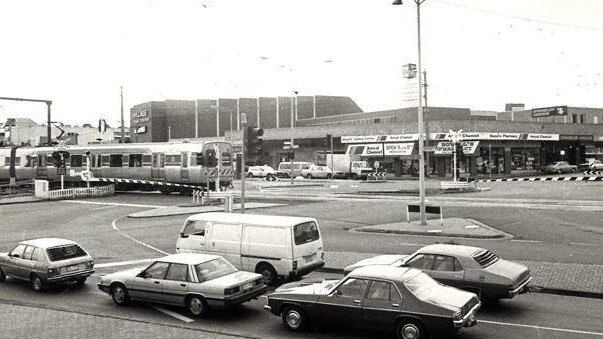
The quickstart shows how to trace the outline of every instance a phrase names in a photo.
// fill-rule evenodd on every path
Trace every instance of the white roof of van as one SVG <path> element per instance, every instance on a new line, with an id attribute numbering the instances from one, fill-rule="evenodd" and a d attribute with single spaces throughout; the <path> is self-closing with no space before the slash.
<path id="1" fill-rule="evenodd" d="M 217 212 L 212 212 L 208 213 L 201 213 L 190 216 L 187 220 L 196 220 L 232 223 L 238 223 L 257 224 L 276 227 L 287 227 L 310 221 L 315 221 L 315 218 L 305 217 L 279 216 L 271 215 L 248 214 Z"/>

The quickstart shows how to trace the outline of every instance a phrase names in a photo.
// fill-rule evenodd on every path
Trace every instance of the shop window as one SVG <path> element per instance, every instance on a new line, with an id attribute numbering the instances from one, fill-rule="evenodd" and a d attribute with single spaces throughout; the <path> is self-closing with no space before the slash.
<path id="1" fill-rule="evenodd" d="M 578 122 L 577 118 L 578 120 L 577 114 L 572 114 L 572 123 L 576 124 Z"/>
<path id="2" fill-rule="evenodd" d="M 581 114 L 580 117 L 580 124 L 584 124 L 588 123 L 586 121 L 586 116 L 585 114 Z"/>
<path id="3" fill-rule="evenodd" d="M 594 116 L 593 118 L 593 122 L 594 124 L 598 124 L 598 116 Z"/>
<path id="4" fill-rule="evenodd" d="M 147 154 L 142 156 L 142 166 L 146 167 L 150 167 L 152 162 L 152 158 L 150 154 Z"/>

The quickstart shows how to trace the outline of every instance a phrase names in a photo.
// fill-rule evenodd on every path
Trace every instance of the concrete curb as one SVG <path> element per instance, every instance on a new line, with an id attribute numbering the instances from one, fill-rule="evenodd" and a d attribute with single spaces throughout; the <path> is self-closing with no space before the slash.
<path id="1" fill-rule="evenodd" d="M 498 239 L 505 238 L 505 234 L 485 235 L 461 234 L 451 233 L 437 232 L 433 232 L 405 231 L 387 230 L 383 229 L 373 228 L 363 228 L 361 229 L 354 229 L 354 231 L 359 232 L 375 233 L 396 234 L 410 235 L 431 236 L 446 237 L 461 238 L 484 239 Z"/>

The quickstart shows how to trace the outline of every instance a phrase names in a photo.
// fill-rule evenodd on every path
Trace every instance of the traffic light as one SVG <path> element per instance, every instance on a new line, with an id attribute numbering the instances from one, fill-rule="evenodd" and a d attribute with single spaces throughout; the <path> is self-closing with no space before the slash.
<path id="1" fill-rule="evenodd" d="M 464 156 L 463 147 L 460 142 L 455 144 L 455 151 L 457 156 L 457 160 L 464 160 Z"/>
<path id="2" fill-rule="evenodd" d="M 57 167 L 65 167 L 65 162 L 68 157 L 69 159 L 70 153 L 66 151 L 54 151 L 52 154 L 53 164 Z"/>
<path id="3" fill-rule="evenodd" d="M 197 153 L 196 158 L 196 164 L 201 166 L 205 166 L 205 161 L 203 153 Z"/>
<path id="4" fill-rule="evenodd" d="M 210 167 L 215 167 L 217 166 L 217 162 L 216 151 L 213 149 L 209 149 L 205 151 L 207 152 L 206 153 L 204 158 L 205 162 L 205 166 Z"/>
<path id="5" fill-rule="evenodd" d="M 327 134 L 325 139 L 324 148 L 326 150 L 331 148 L 332 136 L 331 134 Z"/>
<path id="6" fill-rule="evenodd" d="M 263 134 L 263 129 L 255 127 L 249 126 L 247 128 L 247 138 L 246 143 L 247 153 L 250 158 L 254 156 L 258 156 L 262 149 L 263 140 L 260 138 Z"/>

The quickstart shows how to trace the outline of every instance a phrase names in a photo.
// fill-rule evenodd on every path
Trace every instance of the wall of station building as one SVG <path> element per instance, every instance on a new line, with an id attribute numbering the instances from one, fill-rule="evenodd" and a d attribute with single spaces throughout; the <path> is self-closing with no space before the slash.
<path id="1" fill-rule="evenodd" d="M 229 98 L 211 99 L 151 101 L 133 106 L 130 110 L 130 121 L 132 142 L 161 142 L 170 139 L 179 139 L 201 137 L 222 137 L 229 131 L 239 131 L 241 127 L 241 114 L 245 113 L 248 126 L 260 127 L 265 129 L 269 128 L 290 127 L 292 112 L 295 113 L 294 97 L 261 97 L 259 98 L 243 98 L 233 99 Z M 293 118 L 295 126 L 303 125 L 302 121 L 333 115 L 339 115 L 362 111 L 354 101 L 348 97 L 336 96 L 297 96 L 297 114 Z"/>

